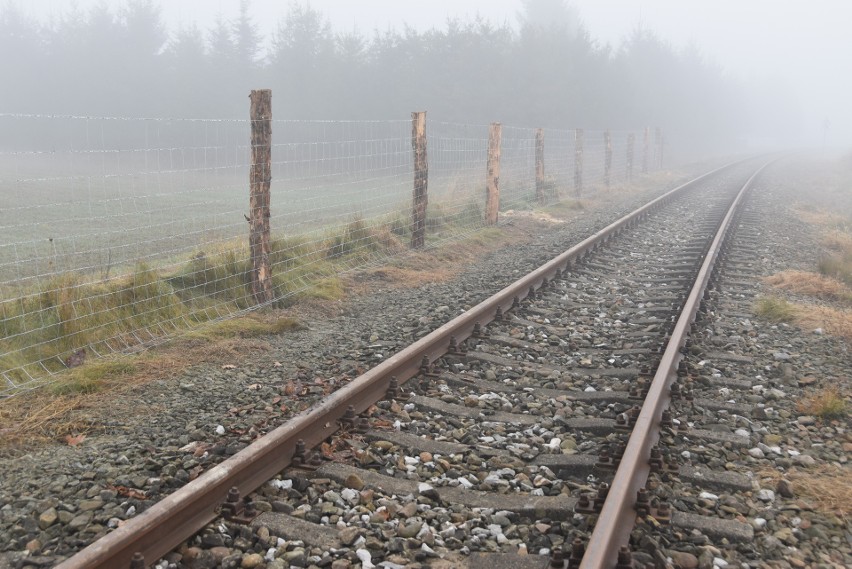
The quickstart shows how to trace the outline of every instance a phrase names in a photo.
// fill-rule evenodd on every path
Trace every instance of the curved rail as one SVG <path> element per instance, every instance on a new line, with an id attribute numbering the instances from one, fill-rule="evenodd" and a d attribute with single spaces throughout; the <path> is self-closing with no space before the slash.
<path id="1" fill-rule="evenodd" d="M 386 360 L 327 397 L 313 407 L 297 415 L 235 455 L 221 463 L 57 566 L 61 569 L 116 569 L 126 567 L 141 568 L 168 553 L 218 515 L 218 510 L 231 488 L 236 487 L 243 496 L 251 492 L 291 464 L 299 440 L 308 448 L 315 447 L 338 430 L 340 421 L 350 405 L 359 414 L 384 397 L 393 377 L 402 383 L 417 375 L 425 359 L 430 363 L 447 352 L 452 341 L 461 342 L 469 337 L 477 324 L 483 326 L 494 320 L 498 310 L 508 310 L 516 299 L 522 300 L 543 283 L 566 269 L 574 261 L 699 182 L 740 162 L 736 161 L 719 167 L 677 187 L 614 222 L 441 327 Z"/>
<path id="2" fill-rule="evenodd" d="M 674 328 L 628 441 L 625 451 L 611 484 L 580 565 L 580 569 L 600 569 L 616 567 L 620 548 L 627 545 L 636 517 L 634 506 L 639 489 L 645 487 L 650 469 L 651 448 L 658 442 L 662 414 L 670 402 L 670 387 L 677 375 L 678 365 L 683 357 L 682 350 L 703 298 L 717 259 L 721 251 L 730 227 L 744 196 L 756 178 L 773 160 L 763 165 L 747 180 L 734 199 L 705 255 L 704 260 Z"/>

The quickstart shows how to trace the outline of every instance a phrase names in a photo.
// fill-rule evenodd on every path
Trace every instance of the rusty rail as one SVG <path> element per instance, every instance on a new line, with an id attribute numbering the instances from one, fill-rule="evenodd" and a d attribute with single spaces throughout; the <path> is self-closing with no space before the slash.
<path id="1" fill-rule="evenodd" d="M 508 311 L 516 299 L 522 300 L 543 283 L 569 267 L 571 263 L 695 184 L 729 167 L 731 163 L 708 172 L 670 191 L 618 220 L 572 247 L 547 263 L 391 357 L 234 455 L 57 566 L 61 569 L 116 569 L 130 567 L 135 555 L 134 568 L 143 567 L 162 557 L 215 518 L 230 488 L 235 487 L 245 496 L 290 465 L 295 452 L 297 441 L 302 440 L 307 448 L 314 447 L 338 430 L 340 420 L 350 405 L 359 414 L 384 397 L 393 377 L 402 383 L 417 375 L 425 358 L 430 363 L 447 352 L 452 340 L 462 342 L 470 336 L 477 324 L 484 326 L 493 320 L 498 310 Z"/>
<path id="2" fill-rule="evenodd" d="M 709 247 L 692 289 L 681 311 L 630 436 L 619 467 L 615 474 L 580 565 L 580 569 L 601 569 L 617 567 L 619 548 L 627 545 L 637 516 L 634 507 L 638 490 L 645 486 L 650 470 L 649 460 L 652 448 L 659 439 L 660 422 L 663 412 L 670 403 L 670 386 L 676 377 L 678 366 L 683 356 L 681 352 L 701 303 L 716 262 L 738 208 L 756 177 L 772 162 L 768 162 L 759 168 L 746 182 L 734 198 Z"/>

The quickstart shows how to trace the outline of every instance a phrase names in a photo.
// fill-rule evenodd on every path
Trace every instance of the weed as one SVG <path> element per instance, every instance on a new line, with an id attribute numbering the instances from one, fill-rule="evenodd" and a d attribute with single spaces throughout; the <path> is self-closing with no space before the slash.
<path id="1" fill-rule="evenodd" d="M 799 412 L 818 417 L 822 419 L 834 419 L 844 417 L 848 412 L 846 398 L 835 384 L 823 389 L 818 392 L 799 401 L 796 408 Z"/>
<path id="2" fill-rule="evenodd" d="M 762 297 L 756 303 L 754 309 L 755 315 L 771 322 L 781 323 L 784 322 L 791 322 L 795 319 L 796 311 L 795 306 L 783 299 L 775 297 Z"/>

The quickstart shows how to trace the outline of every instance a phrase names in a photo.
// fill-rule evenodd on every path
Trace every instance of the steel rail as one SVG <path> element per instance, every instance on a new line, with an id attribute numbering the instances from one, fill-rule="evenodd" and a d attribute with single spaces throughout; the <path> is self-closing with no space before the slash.
<path id="1" fill-rule="evenodd" d="M 602 243 L 699 182 L 742 161 L 735 161 L 708 172 L 673 189 L 619 219 L 464 313 L 389 358 L 232 456 L 60 564 L 57 569 L 114 569 L 129 567 L 134 554 L 139 554 L 146 565 L 162 557 L 215 518 L 230 488 L 235 487 L 244 495 L 250 493 L 290 465 L 299 439 L 303 440 L 307 448 L 315 447 L 338 430 L 340 420 L 350 405 L 359 414 L 386 396 L 391 379 L 395 377 L 401 384 L 418 374 L 425 356 L 430 363 L 447 352 L 452 339 L 461 342 L 469 337 L 477 324 L 484 326 L 495 319 L 497 309 L 509 310 L 516 299 L 523 300 L 529 293 Z M 136 567 L 144 562 L 137 560 Z"/>
<path id="2" fill-rule="evenodd" d="M 678 366 L 683 356 L 681 352 L 700 306 L 715 265 L 738 209 L 745 195 L 758 175 L 776 159 L 765 164 L 756 170 L 737 193 L 719 227 L 708 249 L 691 291 L 685 302 L 654 376 L 630 437 L 587 545 L 579 569 L 609 569 L 617 566 L 619 549 L 628 544 L 630 535 L 635 524 L 636 513 L 634 507 L 638 490 L 645 486 L 650 470 L 649 460 L 652 448 L 659 439 L 661 416 L 670 403 L 670 387 L 677 375 Z"/>

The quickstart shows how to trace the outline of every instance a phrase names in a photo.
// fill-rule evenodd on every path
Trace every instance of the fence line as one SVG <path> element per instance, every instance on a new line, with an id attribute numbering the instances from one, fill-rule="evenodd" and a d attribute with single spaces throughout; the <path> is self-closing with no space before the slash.
<path id="1" fill-rule="evenodd" d="M 663 134 L 655 129 L 653 143 L 630 150 L 630 139 L 651 140 L 650 128 L 640 132 L 563 129 L 542 129 L 500 126 L 499 152 L 489 152 L 489 126 L 427 121 L 423 132 L 428 161 L 417 168 L 411 121 L 293 121 L 270 118 L 273 142 L 252 143 L 252 120 L 108 117 L 0 113 L 0 331 L 4 339 L 0 354 L 0 395 L 7 396 L 50 380 L 52 375 L 92 357 L 137 350 L 203 323 L 233 316 L 269 303 L 284 304 L 317 283 L 333 283 L 336 274 L 377 262 L 404 250 L 422 226 L 416 246 L 438 243 L 497 221 L 498 212 L 532 207 L 594 192 L 605 185 L 629 183 L 639 151 L 643 170 L 661 167 Z M 263 205 L 249 203 L 249 188 L 260 188 L 266 175 L 256 170 L 259 143 L 268 149 L 268 242 L 250 248 L 247 234 L 263 220 Z M 268 279 L 261 294 L 252 286 L 253 250 L 266 254 Z M 414 180 L 425 181 L 428 206 L 422 219 L 413 214 Z M 492 211 L 486 220 L 486 195 Z"/>

